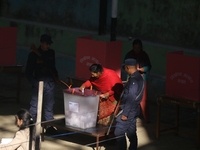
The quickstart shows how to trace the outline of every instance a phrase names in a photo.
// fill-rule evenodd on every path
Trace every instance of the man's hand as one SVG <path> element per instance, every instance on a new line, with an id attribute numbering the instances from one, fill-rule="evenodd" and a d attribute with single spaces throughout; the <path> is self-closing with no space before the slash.
<path id="1" fill-rule="evenodd" d="M 81 89 L 85 89 L 85 85 L 80 85 L 82 86 L 78 89 L 81 91 L 83 90 Z"/>
<path id="2" fill-rule="evenodd" d="M 137 68 L 138 71 L 144 72 L 144 68 Z"/>
<path id="3" fill-rule="evenodd" d="M 127 119 L 127 117 L 123 115 L 121 116 L 121 120 L 126 121 Z"/>
<path id="4" fill-rule="evenodd" d="M 101 96 L 99 97 L 105 98 L 103 99 L 108 99 L 109 97 L 109 93 L 108 92 L 104 94 L 99 95 Z"/>

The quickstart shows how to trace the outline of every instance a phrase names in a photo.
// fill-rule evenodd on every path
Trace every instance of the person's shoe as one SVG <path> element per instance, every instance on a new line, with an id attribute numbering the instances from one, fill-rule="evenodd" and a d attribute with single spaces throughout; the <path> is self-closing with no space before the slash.
<path id="1" fill-rule="evenodd" d="M 51 126 L 47 126 L 46 128 L 46 132 L 44 133 L 49 134 L 56 134 L 57 133 L 57 129 L 55 127 Z"/>

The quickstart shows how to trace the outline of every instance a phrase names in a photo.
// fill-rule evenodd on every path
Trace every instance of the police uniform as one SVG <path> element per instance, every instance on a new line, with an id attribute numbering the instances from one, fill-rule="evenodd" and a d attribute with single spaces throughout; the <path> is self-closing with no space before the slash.
<path id="1" fill-rule="evenodd" d="M 143 95 L 144 86 L 144 82 L 142 77 L 138 71 L 137 71 L 135 72 L 129 76 L 129 78 L 127 82 L 124 86 L 124 93 L 122 97 L 122 101 L 120 107 L 121 111 L 122 110 L 124 111 L 118 116 L 116 120 L 117 122 L 115 131 L 115 135 L 116 137 L 121 136 L 123 137 L 117 138 L 117 140 L 119 143 L 120 150 L 126 150 L 127 148 L 125 133 L 127 133 L 127 137 L 129 138 L 130 144 L 129 150 L 136 150 L 137 148 L 137 143 L 136 124 L 136 120 L 139 115 L 140 111 L 140 103 L 142 99 Z M 123 115 L 127 117 L 127 120 L 125 121 L 121 120 L 121 115 Z"/>
<path id="2" fill-rule="evenodd" d="M 49 70 L 50 69 L 55 74 L 53 75 L 58 76 L 58 73 L 55 66 L 55 54 L 54 50 L 50 49 L 47 51 L 43 51 L 40 46 L 38 49 L 42 56 L 42 58 L 38 56 L 35 52 L 32 51 L 29 55 L 27 62 L 26 69 L 26 74 L 28 79 L 32 86 L 33 91 L 32 96 L 31 103 L 30 101 L 31 108 L 30 106 L 30 111 L 33 116 L 34 123 L 36 121 L 37 113 L 38 95 L 39 81 L 44 81 L 43 95 L 44 115 L 44 116 L 46 120 L 50 120 L 54 119 L 53 116 L 54 95 L 54 79 Z M 46 63 L 47 64 L 49 68 L 49 69 L 48 69 L 45 64 Z M 44 61 L 45 59 L 45 63 L 44 63 L 43 59 Z"/>

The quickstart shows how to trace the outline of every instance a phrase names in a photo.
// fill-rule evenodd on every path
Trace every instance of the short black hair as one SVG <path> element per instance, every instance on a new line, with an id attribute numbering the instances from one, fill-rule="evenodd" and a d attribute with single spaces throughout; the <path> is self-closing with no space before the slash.
<path id="1" fill-rule="evenodd" d="M 92 64 L 89 69 L 91 73 L 92 72 L 97 73 L 99 72 L 103 72 L 103 67 L 99 64 Z"/>
<path id="2" fill-rule="evenodd" d="M 132 43 L 133 46 L 137 44 L 141 46 L 142 49 L 142 41 L 139 39 L 135 39 Z"/>
<path id="3" fill-rule="evenodd" d="M 52 44 L 54 42 L 51 40 L 51 36 L 47 35 L 48 34 L 43 34 L 42 36 L 41 34 L 40 41 L 41 42 L 43 43 L 44 42 L 48 44 Z"/>

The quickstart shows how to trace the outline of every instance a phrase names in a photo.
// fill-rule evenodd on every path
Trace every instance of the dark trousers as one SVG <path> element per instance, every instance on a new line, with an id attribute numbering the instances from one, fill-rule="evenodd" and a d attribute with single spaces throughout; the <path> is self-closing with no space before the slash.
<path id="1" fill-rule="evenodd" d="M 43 95 L 43 102 L 44 114 L 45 120 L 50 120 L 54 119 L 53 114 L 53 106 L 55 102 L 54 97 L 54 82 L 44 82 Z M 37 113 L 38 97 L 38 87 L 33 87 L 33 91 L 32 98 L 30 103 L 31 107 L 30 105 L 30 111 L 33 117 L 33 121 L 36 122 L 37 118 Z"/>
<path id="2" fill-rule="evenodd" d="M 120 120 L 121 116 L 119 116 L 120 118 L 117 119 L 117 122 L 114 134 L 115 134 L 116 137 L 123 136 L 119 138 L 117 138 L 117 141 L 119 145 L 119 150 L 127 150 L 127 144 L 125 134 L 126 133 L 128 138 L 130 142 L 129 150 L 137 150 L 137 146 L 138 140 L 137 142 L 136 126 L 136 119 L 135 119 L 132 121 L 122 121 L 121 118 Z"/>

